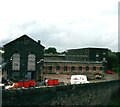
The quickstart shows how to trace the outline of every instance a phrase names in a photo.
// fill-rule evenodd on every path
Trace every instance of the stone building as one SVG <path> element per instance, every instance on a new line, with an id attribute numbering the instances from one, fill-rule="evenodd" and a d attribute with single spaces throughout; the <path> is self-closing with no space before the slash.
<path id="1" fill-rule="evenodd" d="M 6 71 L 7 71 L 7 78 L 13 78 L 13 77 L 17 79 L 25 79 L 25 78 L 29 79 L 33 79 L 38 80 L 40 78 L 41 72 L 41 68 L 43 68 L 43 62 L 42 62 L 44 58 L 44 45 L 43 47 L 40 43 L 40 40 L 37 41 L 39 42 L 37 42 L 31 38 L 26 35 L 24 35 L 4 45 L 4 52 L 5 50 L 4 57 L 4 61 L 6 64 L 7 65 L 3 68 L 3 72 Z"/>

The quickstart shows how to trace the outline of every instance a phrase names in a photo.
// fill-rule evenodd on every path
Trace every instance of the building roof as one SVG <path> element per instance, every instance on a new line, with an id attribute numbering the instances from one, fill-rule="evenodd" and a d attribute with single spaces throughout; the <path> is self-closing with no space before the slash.
<path id="1" fill-rule="evenodd" d="M 87 64 L 91 63 L 95 64 L 99 63 L 97 64 L 102 63 L 104 62 L 100 61 L 77 61 L 65 60 L 44 60 L 45 63 L 80 63 Z"/>
<path id="2" fill-rule="evenodd" d="M 44 54 L 45 57 L 63 57 L 67 55 L 64 54 Z"/>
<path id="3" fill-rule="evenodd" d="M 108 50 L 108 48 L 104 48 L 92 47 L 85 47 L 87 48 L 82 48 L 74 49 L 70 49 L 67 51 L 75 50 L 79 50 L 90 49 L 103 50 Z"/>
<path id="4" fill-rule="evenodd" d="M 14 40 L 4 45 L 4 47 L 15 42 L 15 41 L 19 41 L 20 39 L 25 38 L 29 39 L 35 43 L 43 47 L 44 49 L 45 47 L 31 38 L 25 34 L 21 36 L 22 37 L 17 38 Z"/>

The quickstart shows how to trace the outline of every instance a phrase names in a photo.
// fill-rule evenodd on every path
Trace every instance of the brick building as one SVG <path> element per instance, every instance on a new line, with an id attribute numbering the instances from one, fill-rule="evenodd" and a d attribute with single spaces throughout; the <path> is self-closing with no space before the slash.
<path id="1" fill-rule="evenodd" d="M 68 50 L 66 57 L 67 60 L 71 60 L 82 61 L 96 61 L 100 62 L 101 61 L 106 60 L 107 55 L 108 53 L 108 49 L 106 48 L 82 48 L 80 49 L 72 49 Z"/>
<path id="2" fill-rule="evenodd" d="M 44 73 L 70 73 L 70 74 L 74 72 L 92 72 L 103 71 L 104 69 L 104 67 L 103 62 L 106 61 L 106 60 L 108 49 L 102 48 L 84 48 L 80 49 L 74 49 L 68 50 L 66 55 L 44 55 Z"/>

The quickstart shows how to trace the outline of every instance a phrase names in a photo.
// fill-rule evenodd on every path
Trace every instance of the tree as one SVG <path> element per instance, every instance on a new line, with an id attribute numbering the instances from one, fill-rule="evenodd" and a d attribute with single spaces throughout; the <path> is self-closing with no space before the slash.
<path id="1" fill-rule="evenodd" d="M 118 62 L 118 58 L 115 52 L 108 51 L 107 62 L 107 68 L 110 69 L 117 68 Z"/>
<path id="2" fill-rule="evenodd" d="M 54 54 L 57 54 L 57 52 L 56 48 L 52 47 L 47 48 L 49 49 L 45 49 L 45 53 L 48 54 L 52 54 L 50 53 Z"/>
<path id="3" fill-rule="evenodd" d="M 66 56 L 67 52 L 65 51 L 63 52 L 61 52 L 61 54 L 65 54 Z"/>

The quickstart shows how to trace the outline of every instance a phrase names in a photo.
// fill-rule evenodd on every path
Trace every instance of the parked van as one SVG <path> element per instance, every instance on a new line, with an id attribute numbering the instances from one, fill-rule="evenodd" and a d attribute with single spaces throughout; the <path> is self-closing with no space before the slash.
<path id="1" fill-rule="evenodd" d="M 87 81 L 87 76 L 85 75 L 72 75 L 70 81 L 71 84 L 80 84 L 89 83 L 89 81 Z"/>

